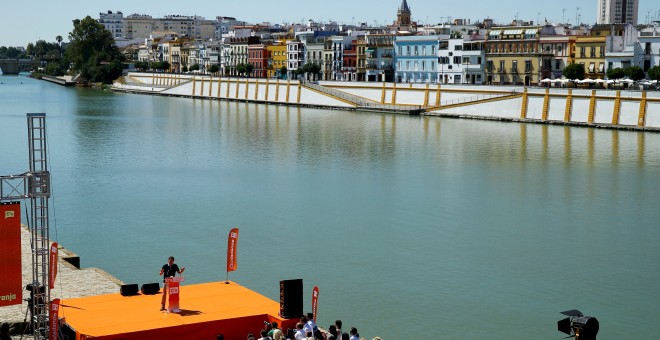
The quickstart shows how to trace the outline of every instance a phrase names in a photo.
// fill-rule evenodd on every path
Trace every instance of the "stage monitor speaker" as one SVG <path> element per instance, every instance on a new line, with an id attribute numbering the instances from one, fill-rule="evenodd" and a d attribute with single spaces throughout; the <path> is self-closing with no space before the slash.
<path id="1" fill-rule="evenodd" d="M 136 284 L 124 284 L 126 285 L 121 285 L 120 290 L 120 294 L 123 296 L 130 296 L 137 295 L 138 293 L 138 285 Z"/>
<path id="2" fill-rule="evenodd" d="M 159 283 L 150 283 L 146 284 L 141 285 L 141 293 L 147 295 L 151 295 L 158 294 L 160 290 L 160 288 Z"/>
<path id="3" fill-rule="evenodd" d="M 303 279 L 295 279 L 293 280 L 286 280 L 280 281 L 280 316 L 287 319 L 303 316 Z"/>

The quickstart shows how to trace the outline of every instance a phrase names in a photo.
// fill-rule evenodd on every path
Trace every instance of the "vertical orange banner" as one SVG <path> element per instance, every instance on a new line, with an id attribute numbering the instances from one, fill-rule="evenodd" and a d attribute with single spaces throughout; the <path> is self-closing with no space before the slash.
<path id="1" fill-rule="evenodd" d="M 319 289 L 316 285 L 313 289 L 312 298 L 312 311 L 315 324 L 317 319 L 318 301 L 319 293 Z"/>
<path id="2" fill-rule="evenodd" d="M 49 339 L 58 339 L 59 327 L 59 315 L 60 299 L 55 299 L 50 302 L 49 323 Z"/>
<path id="3" fill-rule="evenodd" d="M 0 280 L 0 307 L 21 304 L 22 302 L 22 275 L 21 256 L 20 203 L 16 202 L 0 203 L 0 272 L 3 276 Z"/>
<path id="4" fill-rule="evenodd" d="M 58 243 L 55 242 L 51 245 L 50 250 L 49 263 L 50 267 L 49 278 L 49 288 L 52 289 L 54 288 L 56 276 L 57 276 L 58 262 Z"/>
<path id="5" fill-rule="evenodd" d="M 237 246 L 239 230 L 238 228 L 233 228 L 230 232 L 228 237 L 227 258 L 227 272 L 235 271 L 237 268 Z"/>

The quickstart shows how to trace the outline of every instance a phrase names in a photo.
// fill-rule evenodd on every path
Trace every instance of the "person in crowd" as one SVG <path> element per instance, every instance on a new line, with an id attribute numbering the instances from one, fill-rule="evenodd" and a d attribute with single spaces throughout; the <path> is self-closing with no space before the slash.
<path id="1" fill-rule="evenodd" d="M 307 331 L 305 335 L 305 339 L 308 340 L 314 340 L 314 337 L 312 332 L 311 331 Z"/>
<path id="2" fill-rule="evenodd" d="M 266 329 L 262 329 L 260 333 L 261 334 L 261 338 L 258 340 L 272 340 L 268 335 L 268 330 Z"/>
<path id="3" fill-rule="evenodd" d="M 325 334 L 325 333 L 318 329 L 314 332 L 313 340 L 327 340 Z"/>
<path id="4" fill-rule="evenodd" d="M 296 325 L 295 340 L 301 340 L 305 339 L 306 335 L 305 336 L 305 331 L 303 330 L 304 324 L 303 322 L 298 322 Z"/>
<path id="5" fill-rule="evenodd" d="M 283 332 L 279 329 L 275 329 L 272 336 L 270 337 L 274 340 L 285 340 L 285 338 Z"/>
<path id="6" fill-rule="evenodd" d="M 344 340 L 350 340 L 350 337 L 348 333 L 344 332 L 343 334 L 342 332 L 341 339 Z"/>
<path id="7" fill-rule="evenodd" d="M 295 340 L 295 330 L 291 328 L 288 328 L 286 334 L 286 340 Z"/>
<path id="8" fill-rule="evenodd" d="M 349 332 L 350 336 L 350 340 L 359 340 L 360 338 L 358 331 L 355 327 L 351 327 Z"/>
<path id="9" fill-rule="evenodd" d="M 338 336 L 337 329 L 335 325 L 330 325 L 326 336 L 327 340 L 338 340 Z"/>
<path id="10" fill-rule="evenodd" d="M 278 330 L 278 323 L 274 321 L 271 323 L 270 323 L 268 335 L 269 337 L 273 338 L 273 337 L 275 330 Z"/>
<path id="11" fill-rule="evenodd" d="M 340 320 L 336 320 L 334 324 L 336 326 L 338 337 L 341 337 L 342 335 L 342 321 Z"/>
<path id="12" fill-rule="evenodd" d="M 312 312 L 308 313 L 307 314 L 304 328 L 306 331 L 310 331 L 313 333 L 315 333 L 318 329 L 318 328 L 314 320 L 314 316 Z"/>
<path id="13" fill-rule="evenodd" d="M 185 266 L 179 269 L 178 265 L 174 263 L 175 260 L 173 256 L 170 256 L 167 263 L 164 265 L 162 267 L 159 275 L 163 275 L 164 288 L 161 303 L 161 311 L 165 310 L 165 303 L 168 292 L 166 280 L 169 277 L 174 277 L 178 273 L 181 275 L 185 270 Z"/>

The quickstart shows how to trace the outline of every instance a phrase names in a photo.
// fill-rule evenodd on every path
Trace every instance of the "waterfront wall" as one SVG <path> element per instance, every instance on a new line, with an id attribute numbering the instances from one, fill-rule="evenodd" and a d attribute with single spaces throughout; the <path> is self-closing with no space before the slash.
<path id="1" fill-rule="evenodd" d="M 525 122 L 563 124 L 628 129 L 660 130 L 660 91 L 636 91 L 577 89 L 504 86 L 492 86 L 343 82 L 321 81 L 320 85 L 372 103 L 395 106 L 416 105 L 424 108 L 423 114 L 431 116 L 448 116 L 508 120 Z M 306 106 L 318 106 L 345 109 L 359 108 L 354 102 L 312 89 L 298 81 L 259 79 L 140 73 L 130 73 L 122 83 L 115 83 L 114 90 L 188 97 L 243 101 Z"/>
<path id="2" fill-rule="evenodd" d="M 124 83 L 114 83 L 113 89 L 122 91 L 135 92 L 144 92 L 156 94 L 197 98 L 231 100 L 258 102 L 273 104 L 283 104 L 313 106 L 320 106 L 334 108 L 354 108 L 354 105 L 342 99 L 327 95 L 305 87 L 299 81 L 264 79 L 242 78 L 233 78 L 198 76 L 158 74 L 131 73 L 125 79 Z"/>

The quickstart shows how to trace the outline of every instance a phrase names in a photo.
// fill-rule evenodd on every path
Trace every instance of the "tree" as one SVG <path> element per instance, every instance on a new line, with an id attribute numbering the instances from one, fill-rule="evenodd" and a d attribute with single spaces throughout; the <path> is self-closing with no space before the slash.
<path id="1" fill-rule="evenodd" d="M 182 72 L 188 72 L 188 68 L 187 65 L 183 65 L 182 70 Z"/>
<path id="2" fill-rule="evenodd" d="M 101 25 L 98 21 L 88 16 L 81 20 L 77 19 L 73 21 L 74 28 L 69 34 L 70 43 L 65 53 L 71 61 L 73 71 L 79 72 L 83 79 L 95 82 L 111 82 L 115 78 L 109 79 L 115 74 L 117 63 L 123 61 L 123 56 L 115 44 L 112 34 Z"/>
<path id="3" fill-rule="evenodd" d="M 657 80 L 660 81 L 660 66 L 655 66 L 651 68 L 650 68 L 647 73 L 648 73 L 648 77 L 653 80 Z"/>
<path id="4" fill-rule="evenodd" d="M 217 73 L 219 70 L 219 66 L 215 64 L 210 66 L 209 71 L 213 74 Z"/>
<path id="5" fill-rule="evenodd" d="M 612 80 L 624 78 L 625 74 L 624 70 L 621 68 L 610 68 L 612 69 L 608 69 L 606 73 L 607 78 Z"/>
<path id="6" fill-rule="evenodd" d="M 191 65 L 189 69 L 189 71 L 196 71 L 200 69 L 199 64 L 196 63 L 196 64 Z"/>
<path id="7" fill-rule="evenodd" d="M 281 79 L 285 79 L 287 74 L 288 70 L 286 66 L 282 66 L 280 69 L 280 77 Z"/>
<path id="8" fill-rule="evenodd" d="M 645 78 L 645 74 L 643 70 L 638 66 L 631 66 L 624 68 L 624 72 L 627 77 L 635 81 L 637 81 Z"/>
<path id="9" fill-rule="evenodd" d="M 572 79 L 570 80 L 576 79 L 580 80 L 584 79 L 585 71 L 584 66 L 580 64 L 572 64 L 567 66 L 566 66 L 563 71 L 563 75 L 568 79 Z"/>
<path id="10" fill-rule="evenodd" d="M 245 64 L 245 72 L 248 76 L 249 77 L 252 72 L 254 68 L 254 66 L 252 64 L 248 63 L 249 64 Z"/>

